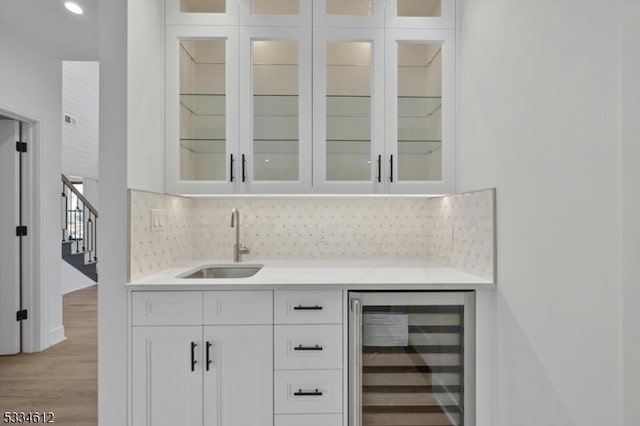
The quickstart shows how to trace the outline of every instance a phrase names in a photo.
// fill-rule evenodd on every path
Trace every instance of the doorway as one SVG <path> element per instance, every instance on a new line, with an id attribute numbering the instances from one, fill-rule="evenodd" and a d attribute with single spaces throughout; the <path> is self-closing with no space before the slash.
<path id="1" fill-rule="evenodd" d="M 37 148 L 35 142 L 38 123 L 23 116 L 0 110 L 0 250 L 1 254 L 0 259 L 0 355 L 7 355 L 22 352 L 32 352 L 39 346 L 40 312 L 39 288 L 34 285 L 37 279 L 39 252 L 36 248 L 38 233 L 35 207 L 37 203 L 34 172 L 36 169 L 34 159 Z"/>
<path id="2" fill-rule="evenodd" d="M 27 228 L 22 226 L 22 169 L 23 157 L 22 122 L 0 116 L 0 250 L 2 254 L 0 258 L 0 355 L 14 354 L 22 351 L 22 318 L 23 314 L 22 303 L 22 235 L 26 233 Z"/>

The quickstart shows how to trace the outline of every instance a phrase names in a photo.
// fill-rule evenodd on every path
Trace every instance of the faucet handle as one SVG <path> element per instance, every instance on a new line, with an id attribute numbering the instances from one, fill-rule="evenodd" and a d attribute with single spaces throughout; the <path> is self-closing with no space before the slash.
<path id="1" fill-rule="evenodd" d="M 239 251 L 242 254 L 246 254 L 250 253 L 250 249 L 248 247 L 241 245 L 240 244 Z"/>

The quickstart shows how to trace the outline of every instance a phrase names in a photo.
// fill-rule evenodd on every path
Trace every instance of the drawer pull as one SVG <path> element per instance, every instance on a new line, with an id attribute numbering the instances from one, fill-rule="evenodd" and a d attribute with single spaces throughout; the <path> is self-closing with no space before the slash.
<path id="1" fill-rule="evenodd" d="M 306 306 L 298 305 L 293 308 L 293 310 L 323 310 L 323 307 L 319 305 L 310 306 Z"/>
<path id="2" fill-rule="evenodd" d="M 296 351 L 322 351 L 323 349 L 323 347 L 316 344 L 315 346 L 302 346 L 301 344 L 293 348 Z"/>
<path id="3" fill-rule="evenodd" d="M 300 389 L 296 392 L 294 392 L 293 396 L 322 396 L 323 394 L 323 392 L 319 391 L 317 388 L 313 391 L 304 391 L 301 389 Z"/>

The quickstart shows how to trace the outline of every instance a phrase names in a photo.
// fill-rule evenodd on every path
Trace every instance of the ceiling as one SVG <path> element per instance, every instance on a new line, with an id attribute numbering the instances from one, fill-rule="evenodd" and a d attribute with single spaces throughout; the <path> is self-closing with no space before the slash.
<path id="1" fill-rule="evenodd" d="M 64 0 L 0 0 L 0 25 L 18 35 L 40 46 L 61 60 L 98 60 L 98 28 L 99 22 L 98 15 L 99 9 L 97 0 L 74 0 L 84 8 L 84 15 L 75 15 L 67 11 L 64 7 Z"/>

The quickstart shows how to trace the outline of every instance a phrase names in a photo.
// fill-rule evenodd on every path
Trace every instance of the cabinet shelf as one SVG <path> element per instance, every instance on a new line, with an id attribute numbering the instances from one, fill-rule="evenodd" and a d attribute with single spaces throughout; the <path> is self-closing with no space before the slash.
<path id="1" fill-rule="evenodd" d="M 224 117 L 226 114 L 226 98 L 224 94 L 204 94 L 182 93 L 180 95 L 180 105 L 188 111 L 194 116 L 211 116 Z"/>
<path id="2" fill-rule="evenodd" d="M 222 154 L 226 154 L 226 139 L 192 139 L 180 138 L 180 146 L 194 153 L 201 153 Z"/>

